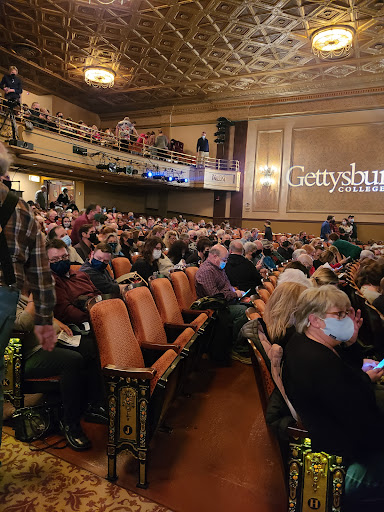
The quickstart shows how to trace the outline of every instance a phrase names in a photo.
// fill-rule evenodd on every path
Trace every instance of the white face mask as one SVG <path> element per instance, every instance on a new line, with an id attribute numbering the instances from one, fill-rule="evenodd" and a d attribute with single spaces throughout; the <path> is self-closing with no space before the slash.
<path id="1" fill-rule="evenodd" d="M 204 135 L 202 135 L 202 138 L 205 139 L 207 137 Z"/>
<path id="2" fill-rule="evenodd" d="M 354 323 L 352 319 L 348 316 L 343 319 L 339 319 L 331 317 L 328 317 L 324 319 L 326 326 L 322 329 L 324 333 L 332 338 L 341 342 L 345 342 L 352 338 L 354 331 Z"/>
<path id="3" fill-rule="evenodd" d="M 156 260 L 160 258 L 161 257 L 162 251 L 158 249 L 154 249 L 152 255 L 154 260 Z"/>

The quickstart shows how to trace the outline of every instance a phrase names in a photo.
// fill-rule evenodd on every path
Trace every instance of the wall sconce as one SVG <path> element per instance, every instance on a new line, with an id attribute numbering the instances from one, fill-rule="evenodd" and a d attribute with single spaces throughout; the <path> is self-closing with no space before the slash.
<path id="1" fill-rule="evenodd" d="M 261 174 L 260 182 L 263 187 L 270 187 L 275 184 L 275 180 L 273 176 L 275 172 L 277 172 L 276 168 L 272 166 L 264 165 L 266 166 L 261 166 L 259 167 L 259 171 Z"/>

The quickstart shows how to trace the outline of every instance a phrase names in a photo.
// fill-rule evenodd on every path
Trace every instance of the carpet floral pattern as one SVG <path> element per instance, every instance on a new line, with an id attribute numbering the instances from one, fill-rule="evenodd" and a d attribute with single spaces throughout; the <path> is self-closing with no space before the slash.
<path id="1" fill-rule="evenodd" d="M 11 435 L 3 434 L 3 439 L 0 451 L 0 459 L 2 463 L 0 470 L 0 511 L 5 512 L 138 512 L 169 512 L 167 508 L 109 482 L 85 470 L 43 451 L 31 451 L 27 445 L 16 440 Z"/>

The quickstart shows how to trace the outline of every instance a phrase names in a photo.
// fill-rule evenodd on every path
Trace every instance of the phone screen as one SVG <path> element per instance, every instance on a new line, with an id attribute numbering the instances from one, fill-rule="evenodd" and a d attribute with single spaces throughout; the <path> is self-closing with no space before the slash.
<path id="1" fill-rule="evenodd" d="M 252 289 L 249 289 L 243 293 L 242 297 L 246 296 L 251 290 Z"/>
<path id="2" fill-rule="evenodd" d="M 384 359 L 382 359 L 377 365 L 375 368 L 375 369 L 378 368 L 380 369 L 384 367 Z"/>

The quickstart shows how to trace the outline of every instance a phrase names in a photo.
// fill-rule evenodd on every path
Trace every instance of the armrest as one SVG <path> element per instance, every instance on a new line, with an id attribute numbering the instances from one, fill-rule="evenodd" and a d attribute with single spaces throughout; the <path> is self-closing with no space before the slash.
<path id="1" fill-rule="evenodd" d="M 103 368 L 104 375 L 113 377 L 132 378 L 146 380 L 151 380 L 156 376 L 157 370 L 153 368 L 118 368 L 112 365 L 108 365 Z"/>
<path id="2" fill-rule="evenodd" d="M 302 438 L 309 437 L 309 432 L 302 426 L 297 424 L 292 426 L 287 427 L 287 432 L 289 436 L 296 438 Z"/>
<path id="3" fill-rule="evenodd" d="M 169 344 L 171 343 L 166 344 L 154 343 L 143 342 L 140 344 L 142 349 L 152 350 L 165 351 L 171 349 L 176 350 L 174 351 L 178 353 L 180 349 L 180 346 L 175 344 Z"/>
<path id="4" fill-rule="evenodd" d="M 188 327 L 186 324 L 167 323 L 165 323 L 164 326 L 165 329 L 174 331 L 177 330 L 182 331 Z"/>

